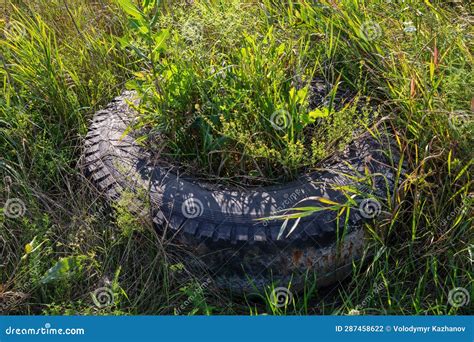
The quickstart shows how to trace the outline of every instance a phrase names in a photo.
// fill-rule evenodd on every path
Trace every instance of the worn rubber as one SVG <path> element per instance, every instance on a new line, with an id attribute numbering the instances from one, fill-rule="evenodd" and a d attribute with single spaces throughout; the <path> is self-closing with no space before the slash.
<path id="1" fill-rule="evenodd" d="M 139 102 L 133 92 L 126 92 L 121 96 L 116 98 L 104 109 L 95 114 L 85 141 L 84 160 L 85 170 L 101 192 L 111 201 L 119 200 L 123 191 L 148 194 L 146 199 L 138 197 L 132 208 L 136 214 L 149 219 L 160 233 L 167 234 L 190 252 L 183 262 L 190 268 L 204 265 L 211 274 L 216 285 L 237 292 L 247 292 L 273 284 L 286 287 L 291 280 L 293 288 L 301 286 L 308 275 L 316 275 L 318 286 L 326 286 L 342 279 L 350 273 L 352 261 L 361 257 L 365 244 L 363 223 L 368 217 L 355 207 L 346 215 L 337 216 L 335 210 L 323 210 L 302 218 L 291 234 L 286 234 L 296 221 L 290 219 L 285 234 L 279 237 L 283 220 L 260 220 L 278 214 L 292 212 L 293 207 L 316 206 L 328 206 L 327 201 L 315 199 L 322 198 L 342 204 L 348 201 L 347 187 L 353 187 L 366 194 L 371 193 L 383 197 L 392 196 L 399 153 L 388 133 L 377 139 L 368 134 L 355 139 L 343 152 L 328 159 L 317 171 L 304 175 L 294 182 L 285 185 L 244 190 L 217 188 L 178 174 L 174 168 L 161 166 L 158 157 L 137 144 L 132 134 L 123 134 L 137 115 L 128 103 Z M 362 180 L 371 185 L 363 185 Z"/>

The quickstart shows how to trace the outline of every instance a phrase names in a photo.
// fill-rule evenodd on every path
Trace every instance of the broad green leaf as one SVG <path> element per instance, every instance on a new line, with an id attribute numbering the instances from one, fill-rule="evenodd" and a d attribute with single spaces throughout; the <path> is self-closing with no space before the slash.
<path id="1" fill-rule="evenodd" d="M 169 30 L 161 30 L 160 33 L 154 36 L 155 46 L 155 47 L 154 51 L 163 50 L 166 48 L 166 40 L 168 39 L 170 32 L 169 34 Z"/>
<path id="2" fill-rule="evenodd" d="M 325 107 L 321 109 L 319 108 L 315 109 L 308 113 L 309 118 L 314 122 L 317 118 L 323 118 L 328 117 L 330 113 L 328 108 L 326 107 Z"/>
<path id="3" fill-rule="evenodd" d="M 330 112 L 328 108 L 324 108 L 320 109 L 318 108 L 308 113 L 304 113 L 301 117 L 302 123 L 305 125 L 311 124 L 315 122 L 317 118 L 323 118 L 329 116 Z"/>
<path id="4" fill-rule="evenodd" d="M 140 19 L 130 18 L 129 21 L 130 26 L 132 29 L 140 31 L 140 33 L 145 34 L 149 33 L 149 29 L 143 20 Z"/>
<path id="5" fill-rule="evenodd" d="M 289 96 L 291 100 L 294 100 L 295 98 L 296 91 L 295 87 L 292 87 L 289 92 Z"/>
<path id="6" fill-rule="evenodd" d="M 119 6 L 129 15 L 137 19 L 144 19 L 142 14 L 140 10 L 133 4 L 131 0 L 116 0 Z"/>
<path id="7" fill-rule="evenodd" d="M 47 284 L 57 280 L 65 279 L 71 276 L 80 272 L 82 268 L 84 262 L 87 257 L 85 256 L 78 256 L 72 257 L 63 258 L 56 262 L 56 264 L 48 270 L 42 278 L 40 282 L 43 284 Z"/>
<path id="8" fill-rule="evenodd" d="M 304 103 L 307 96 L 308 90 L 310 88 L 306 87 L 303 87 L 297 91 L 297 99 L 298 103 L 302 104 Z"/>
<path id="9" fill-rule="evenodd" d="M 128 37 L 124 36 L 125 37 L 119 37 L 115 36 L 114 38 L 119 42 L 120 46 L 122 49 L 128 47 L 130 45 L 130 41 Z"/>

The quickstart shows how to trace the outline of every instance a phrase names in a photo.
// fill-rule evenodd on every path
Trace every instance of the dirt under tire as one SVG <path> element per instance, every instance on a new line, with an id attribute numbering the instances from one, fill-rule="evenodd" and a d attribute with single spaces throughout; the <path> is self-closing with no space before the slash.
<path id="1" fill-rule="evenodd" d="M 189 252 L 182 262 L 190 268 L 205 265 L 215 285 L 237 292 L 250 292 L 268 285 L 287 286 L 291 282 L 293 288 L 301 286 L 308 275 L 315 275 L 319 286 L 327 286 L 350 275 L 352 261 L 360 258 L 365 246 L 364 221 L 374 218 L 380 212 L 383 199 L 393 195 L 399 152 L 388 133 L 376 137 L 366 134 L 354 140 L 342 153 L 327 160 L 317 171 L 304 175 L 294 182 L 280 186 L 243 190 L 222 189 L 198 182 L 189 177 L 178 175 L 173 168 L 161 166 L 152 152 L 139 146 L 132 135 L 123 134 L 137 115 L 128 103 L 139 102 L 133 92 L 126 92 L 121 96 L 116 98 L 104 109 L 96 113 L 86 138 L 83 158 L 85 170 L 101 192 L 111 201 L 119 200 L 124 191 L 135 193 L 146 193 L 146 200 L 137 196 L 135 213 L 148 218 L 160 233 L 173 235 L 174 241 L 185 247 Z M 290 235 L 286 233 L 293 227 L 294 219 L 289 222 L 285 234 L 279 237 L 283 220 L 261 220 L 289 210 L 296 206 L 327 206 L 329 202 L 348 203 L 348 188 L 358 189 L 359 193 L 381 196 L 380 200 L 367 200 L 360 196 L 359 205 L 339 216 L 335 210 L 322 210 L 302 218 Z"/>

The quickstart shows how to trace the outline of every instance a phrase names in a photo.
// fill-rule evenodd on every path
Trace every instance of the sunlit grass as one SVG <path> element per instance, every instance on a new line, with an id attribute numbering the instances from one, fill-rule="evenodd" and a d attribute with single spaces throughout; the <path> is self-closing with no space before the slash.
<path id="1" fill-rule="evenodd" d="M 312 62 L 331 84 L 342 82 L 368 100 L 396 135 L 397 145 L 403 153 L 408 169 L 398 189 L 384 209 L 384 217 L 366 226 L 369 238 L 365 262 L 354 264 L 353 275 L 343 283 L 326 289 L 315 289 L 316 276 L 310 274 L 304 292 L 292 293 L 292 300 L 277 309 L 271 299 L 272 288 L 256 297 L 230 297 L 210 284 L 202 288 L 203 276 L 189 274 L 179 262 L 179 252 L 170 247 L 171 243 L 148 228 L 136 229 L 126 224 L 133 219 L 125 208 L 109 209 L 89 186 L 78 170 L 81 142 L 93 113 L 125 88 L 126 82 L 147 76 L 149 56 L 140 56 L 123 39 L 139 39 L 136 30 L 130 27 L 128 16 L 112 1 L 61 0 L 28 2 L 7 0 L 7 15 L 1 25 L 0 77 L 2 81 L 0 102 L 1 200 L 17 198 L 24 202 L 26 211 L 22 217 L 8 217 L 4 208 L 0 215 L 0 310 L 8 306 L 8 313 L 90 314 L 174 314 L 185 301 L 189 302 L 180 313 L 205 314 L 332 314 L 467 314 L 470 306 L 456 307 L 448 303 L 448 293 L 452 288 L 465 287 L 473 295 L 472 259 L 473 247 L 472 214 L 472 152 L 473 146 L 472 97 L 473 81 L 470 22 L 467 6 L 453 5 L 443 1 L 405 1 L 402 5 L 396 2 L 355 0 L 308 2 L 292 5 L 278 1 L 264 2 L 268 22 L 260 23 L 267 29 L 270 22 L 294 32 L 310 32 L 309 37 L 321 47 Z M 246 18 L 234 13 L 222 23 L 208 24 L 212 19 L 204 18 L 204 27 L 210 27 L 206 43 L 221 44 L 221 49 L 240 40 L 228 30 L 251 30 Z M 114 297 L 112 304 L 98 309 L 90 294 L 102 287 L 111 289 Z M 288 98 L 255 98 L 256 94 L 242 92 L 237 98 L 287 106 Z M 216 132 L 222 132 L 222 126 L 206 138 L 198 150 L 205 166 L 209 146 L 214 148 Z M 212 60 L 208 47 L 197 44 L 192 51 Z M 203 77 L 197 98 L 208 92 L 216 94 Z M 212 1 L 212 6 L 220 6 L 224 12 L 231 2 Z M 171 113 L 180 114 L 186 102 L 178 102 Z M 177 15 L 176 29 L 186 27 L 186 20 Z M 258 69 L 241 75 L 258 79 Z M 194 80 L 195 75 L 178 75 L 181 81 Z M 262 64 L 263 60 L 245 65 L 241 70 Z M 46 278 L 50 268 L 59 279 Z M 278 63 L 271 62 L 272 72 L 277 72 Z M 246 44 L 260 44 L 259 40 L 252 38 Z M 228 111 L 238 120 L 239 110 Z M 164 55 L 164 51 L 156 55 L 157 64 Z M 297 51 L 305 47 L 294 40 Z M 257 49 L 254 58 L 265 58 Z M 237 97 L 228 96 L 228 107 Z M 66 270 L 61 258 L 69 258 Z M 285 140 L 278 134 L 277 142 L 283 144 Z M 168 10 L 177 4 L 166 3 Z M 194 101 L 189 111 L 197 110 Z M 273 32 L 277 39 L 283 32 Z M 178 96 L 170 93 L 168 99 Z"/>

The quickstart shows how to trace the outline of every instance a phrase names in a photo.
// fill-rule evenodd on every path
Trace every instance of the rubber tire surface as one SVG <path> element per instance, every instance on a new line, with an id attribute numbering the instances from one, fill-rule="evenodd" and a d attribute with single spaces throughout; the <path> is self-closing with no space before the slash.
<path id="1" fill-rule="evenodd" d="M 351 272 L 351 262 L 361 257 L 365 244 L 363 223 L 368 217 L 355 208 L 348 216 L 337 217 L 335 210 L 323 210 L 302 218 L 291 234 L 278 237 L 283 221 L 279 220 L 263 221 L 259 219 L 271 216 L 297 206 L 325 206 L 321 201 L 315 201 L 315 197 L 325 198 L 337 203 L 346 203 L 348 195 L 340 187 L 352 186 L 366 193 L 373 193 L 383 196 L 391 196 L 394 188 L 396 167 L 399 159 L 398 150 L 388 134 L 376 139 L 367 134 L 355 140 L 340 154 L 331 157 L 315 172 L 303 176 L 295 182 L 279 186 L 245 190 L 217 189 L 184 176 L 179 176 L 173 168 L 159 166 L 159 160 L 148 151 L 138 145 L 132 135 L 124 133 L 136 116 L 136 112 L 127 104 L 140 102 L 133 92 L 124 92 L 122 96 L 116 98 L 104 109 L 96 113 L 86 138 L 83 162 L 86 172 L 109 200 L 117 201 L 123 192 L 146 193 L 149 198 L 136 200 L 135 213 L 149 219 L 162 234 L 170 234 L 176 242 L 185 247 L 191 256 L 182 262 L 187 266 L 192 267 L 205 265 L 217 286 L 237 292 L 250 292 L 273 283 L 277 286 L 287 286 L 290 280 L 293 288 L 302 286 L 308 274 L 316 274 L 318 286 L 327 286 L 346 277 Z M 371 186 L 363 185 L 357 179 L 370 178 Z M 292 219 L 288 224 L 286 232 L 294 225 Z M 380 207 L 371 209 L 379 211 Z"/>

